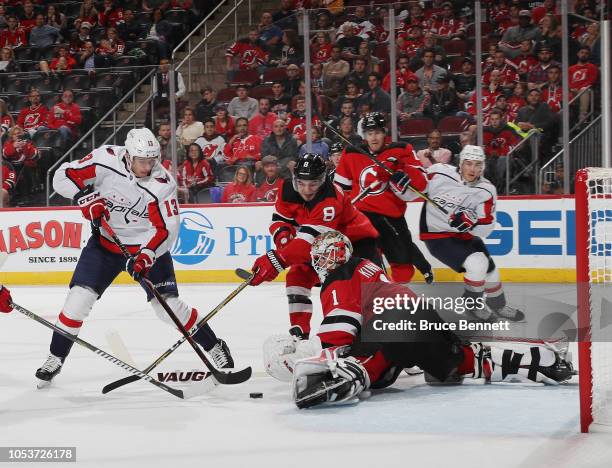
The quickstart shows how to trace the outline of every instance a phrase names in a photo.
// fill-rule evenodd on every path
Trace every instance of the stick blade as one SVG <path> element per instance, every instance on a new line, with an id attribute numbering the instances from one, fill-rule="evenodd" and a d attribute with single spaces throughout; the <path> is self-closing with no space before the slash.
<path id="1" fill-rule="evenodd" d="M 253 274 L 246 270 L 241 268 L 237 268 L 236 270 L 235 268 L 235 274 L 241 279 L 247 281 L 245 280 L 250 280 Z"/>
<path id="2" fill-rule="evenodd" d="M 102 389 L 102 393 L 105 394 L 130 383 L 135 382 L 141 379 L 141 377 L 136 375 L 132 375 L 127 377 L 117 380 L 108 384 Z"/>
<path id="3" fill-rule="evenodd" d="M 236 372 L 223 372 L 216 369 L 211 369 L 212 374 L 219 384 L 226 385 L 233 385 L 242 383 L 250 379 L 252 372 L 252 367 L 248 367 Z"/>

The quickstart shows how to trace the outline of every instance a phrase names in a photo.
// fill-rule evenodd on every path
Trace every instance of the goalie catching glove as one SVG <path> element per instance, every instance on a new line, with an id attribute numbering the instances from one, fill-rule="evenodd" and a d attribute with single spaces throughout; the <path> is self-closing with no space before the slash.
<path id="1" fill-rule="evenodd" d="M 293 376 L 293 398 L 298 408 L 302 409 L 324 404 L 333 405 L 354 403 L 358 401 L 358 397 L 363 391 L 368 389 L 370 385 L 369 377 L 367 371 L 355 357 L 338 357 L 346 347 L 325 349 L 320 355 L 298 361 L 295 365 Z"/>

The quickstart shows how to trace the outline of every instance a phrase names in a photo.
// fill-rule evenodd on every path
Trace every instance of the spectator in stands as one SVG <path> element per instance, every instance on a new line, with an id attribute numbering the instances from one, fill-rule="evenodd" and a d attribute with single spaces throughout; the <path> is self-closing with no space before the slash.
<path id="1" fill-rule="evenodd" d="M 372 112 L 378 112 L 389 113 L 391 109 L 390 95 L 380 88 L 381 77 L 375 73 L 368 74 L 368 91 L 360 97 L 359 103 L 367 102 L 370 106 Z"/>
<path id="2" fill-rule="evenodd" d="M 122 55 L 126 52 L 125 43 L 119 36 L 116 27 L 108 27 L 106 30 L 105 38 L 109 43 L 112 52 L 111 55 Z"/>
<path id="3" fill-rule="evenodd" d="M 589 111 L 591 96 L 593 92 L 592 88 L 598 79 L 598 68 L 594 64 L 589 62 L 591 54 L 591 50 L 588 46 L 584 45 L 579 48 L 577 55 L 578 61 L 575 65 L 570 66 L 568 70 L 569 80 L 569 86 L 571 91 L 577 94 L 585 90 L 579 99 L 579 103 L 580 121 L 584 120 Z"/>
<path id="4" fill-rule="evenodd" d="M 517 83 L 513 91 L 513 93 L 507 101 L 508 105 L 508 109 L 507 113 L 508 115 L 507 122 L 514 122 L 519 109 L 527 105 L 525 98 L 526 86 L 523 82 L 517 82 Z"/>
<path id="5" fill-rule="evenodd" d="M 367 115 L 371 111 L 369 103 L 363 103 L 359 102 L 358 105 L 359 115 L 359 119 L 356 126 L 356 133 L 361 139 L 365 139 L 365 133 L 363 127 L 363 122 Z"/>
<path id="6" fill-rule="evenodd" d="M 400 57 L 398 60 L 396 70 L 396 79 L 397 93 L 398 97 L 402 90 L 406 89 L 407 79 L 410 78 L 416 78 L 416 75 L 410 70 L 409 65 L 409 61 L 408 57 Z M 382 89 L 390 94 L 391 73 L 389 71 L 383 80 L 382 85 Z"/>
<path id="7" fill-rule="evenodd" d="M 264 175 L 264 180 L 256 187 L 255 196 L 256 201 L 261 202 L 273 203 L 277 201 L 278 195 L 282 189 L 284 180 L 280 175 L 280 168 L 277 157 L 271 155 L 267 155 L 262 158 L 261 163 L 262 171 Z"/>
<path id="8" fill-rule="evenodd" d="M 323 70 L 323 64 L 319 63 L 315 63 L 317 64 L 312 64 L 311 69 L 311 87 L 320 90 L 324 89 Z"/>
<path id="9" fill-rule="evenodd" d="M 429 98 L 424 110 L 424 114 L 436 123 L 443 117 L 456 115 L 459 110 L 458 100 L 455 91 L 449 87 L 450 78 L 447 74 L 438 79 L 437 85 L 437 89 L 429 92 Z"/>
<path id="10" fill-rule="evenodd" d="M 592 22 L 587 26 L 586 33 L 579 37 L 579 43 L 584 46 L 587 46 L 593 49 L 595 45 L 600 41 L 600 27 L 598 22 Z"/>
<path id="11" fill-rule="evenodd" d="M 124 12 L 124 21 L 117 26 L 120 37 L 125 41 L 135 41 L 142 38 L 144 36 L 144 32 L 141 24 L 136 22 L 134 12 L 130 9 L 125 9 Z"/>
<path id="12" fill-rule="evenodd" d="M 433 22 L 431 30 L 438 38 L 446 40 L 453 39 L 462 39 L 465 34 L 465 27 L 463 21 L 460 20 L 454 17 L 453 4 L 449 0 L 442 5 L 442 12 Z"/>
<path id="13" fill-rule="evenodd" d="M 8 47 L 3 47 L 0 51 L 0 73 L 13 73 L 19 71 L 19 67 L 16 61 L 15 61 L 13 49 Z"/>
<path id="14" fill-rule="evenodd" d="M 0 47 L 14 49 L 20 47 L 24 47 L 28 45 L 26 34 L 24 30 L 18 26 L 18 20 L 13 14 L 7 17 L 7 28 L 0 32 Z"/>
<path id="15" fill-rule="evenodd" d="M 47 123 L 49 111 L 45 105 L 41 103 L 41 96 L 37 88 L 31 88 L 29 95 L 29 99 L 30 105 L 22 109 L 19 114 L 17 120 L 17 124 L 21 130 L 27 132 L 31 137 L 39 130 L 45 130 Z"/>
<path id="16" fill-rule="evenodd" d="M 420 68 L 423 64 L 422 58 L 424 51 L 430 49 L 434 51 L 434 63 L 442 67 L 444 67 L 446 63 L 446 52 L 444 48 L 437 43 L 437 39 L 433 32 L 429 31 L 423 34 L 423 45 L 417 50 L 415 55 L 410 63 L 410 68 L 414 70 Z"/>
<path id="17" fill-rule="evenodd" d="M 170 92 L 170 67 L 168 58 L 161 58 L 159 64 L 159 70 L 153 79 L 152 86 L 152 92 L 155 96 L 154 100 L 155 118 L 160 119 L 169 120 L 169 108 L 170 104 L 169 100 Z M 181 97 L 185 94 L 186 90 L 185 84 L 181 73 L 177 71 L 174 72 L 175 86 L 175 91 L 176 107 L 177 113 L 181 112 L 184 107 Z M 154 122 L 151 122 L 151 106 L 147 106 L 147 111 L 146 120 L 147 124 L 151 124 L 152 129 L 154 126 Z"/>
<path id="18" fill-rule="evenodd" d="M 532 11 L 532 15 L 534 24 L 539 24 L 542 19 L 547 15 L 552 15 L 552 16 L 561 14 L 556 4 L 556 0 L 544 0 L 542 5 L 534 8 Z"/>
<path id="19" fill-rule="evenodd" d="M 97 24 L 98 17 L 99 13 L 95 7 L 93 0 L 84 0 L 81 6 L 80 10 L 79 15 L 73 24 L 78 28 L 83 22 L 86 22 L 93 26 Z"/>
<path id="20" fill-rule="evenodd" d="M 353 68 L 344 78 L 343 83 L 344 87 L 350 81 L 357 83 L 360 93 L 362 93 L 368 89 L 368 77 L 370 73 L 367 69 L 367 60 L 363 57 L 359 57 L 354 60 L 353 64 Z"/>
<path id="21" fill-rule="evenodd" d="M 410 119 L 423 117 L 425 109 L 431 98 L 429 93 L 425 94 L 419 86 L 418 78 L 415 76 L 408 78 L 406 82 L 406 92 L 401 94 L 397 101 L 397 111 L 400 121 L 404 122 Z"/>
<path id="22" fill-rule="evenodd" d="M 202 98 L 197 104 L 195 110 L 196 120 L 203 122 L 208 119 L 211 119 L 215 114 L 214 108 L 218 103 L 215 98 L 215 92 L 211 86 L 206 86 L 200 90 L 200 94 Z"/>
<path id="23" fill-rule="evenodd" d="M 560 67 L 560 64 L 552 59 L 552 50 L 547 46 L 542 46 L 539 51 L 538 56 L 539 62 L 533 67 L 532 67 L 528 74 L 528 87 L 531 89 L 536 87 L 540 89 L 546 84 L 548 77 L 548 68 L 552 66 L 556 66 Z"/>
<path id="24" fill-rule="evenodd" d="M 301 80 L 300 75 L 300 68 L 295 64 L 289 64 L 286 69 L 287 78 L 283 81 L 284 93 L 290 97 L 292 97 L 298 94 Z"/>
<path id="25" fill-rule="evenodd" d="M 476 77 L 473 70 L 473 63 L 471 59 L 467 57 L 463 59 L 460 72 L 452 75 L 452 79 L 458 99 L 463 103 L 469 100 L 476 86 Z"/>
<path id="26" fill-rule="evenodd" d="M 161 159 L 162 161 L 167 160 L 171 157 L 170 151 L 171 131 L 170 123 L 166 122 L 163 122 L 159 124 L 157 139 L 160 144 Z"/>
<path id="27" fill-rule="evenodd" d="M 283 31 L 278 26 L 273 23 L 273 18 L 270 12 L 266 11 L 262 13 L 261 18 L 260 24 L 258 25 L 258 29 L 261 41 L 269 47 L 273 47 L 277 45 L 281 40 L 283 35 Z"/>
<path id="28" fill-rule="evenodd" d="M 313 22 L 311 19 L 311 24 L 316 24 L 316 30 L 328 33 L 330 35 L 330 39 L 333 44 L 336 38 L 336 31 L 334 27 L 333 20 L 332 16 L 330 12 L 326 10 L 318 10 L 318 13 L 316 13 L 316 20 Z M 315 10 L 311 10 L 312 12 L 317 11 Z"/>
<path id="29" fill-rule="evenodd" d="M 554 65 L 548 68 L 547 73 L 547 81 L 542 88 L 542 102 L 547 103 L 553 112 L 560 112 L 563 98 L 561 76 L 561 68 Z M 570 101 L 572 98 L 571 93 L 570 95 Z"/>
<path id="30" fill-rule="evenodd" d="M 4 99 L 0 99 L 0 138 L 8 132 L 15 124 L 14 120 L 10 113 L 9 113 L 7 104 Z"/>
<path id="31" fill-rule="evenodd" d="M 227 109 L 230 115 L 237 118 L 239 117 L 243 117 L 250 120 L 258 111 L 258 104 L 257 100 L 248 96 L 248 87 L 245 85 L 239 85 L 236 89 L 237 96 L 231 99 Z"/>
<path id="32" fill-rule="evenodd" d="M 270 155 L 275 156 L 278 160 L 280 165 L 283 169 L 287 168 L 289 163 L 295 161 L 298 150 L 298 145 L 292 134 L 287 130 L 287 126 L 285 121 L 281 119 L 277 119 L 273 125 L 272 133 L 264 140 L 261 146 L 261 156 L 265 158 L 265 157 Z"/>
<path id="33" fill-rule="evenodd" d="M 353 108 L 357 104 L 362 95 L 356 82 L 351 80 L 346 81 L 344 92 L 345 93 L 337 98 L 336 102 L 336 106 L 341 105 L 345 102 L 349 101 L 353 103 Z"/>
<path id="34" fill-rule="evenodd" d="M 224 155 L 229 165 L 240 164 L 247 164 L 250 168 L 254 166 L 256 161 L 260 160 L 261 156 L 261 149 L 262 139 L 256 135 L 250 135 L 248 132 L 248 118 L 241 117 L 236 120 L 236 134 L 230 138 L 224 149 Z"/>
<path id="35" fill-rule="evenodd" d="M 115 28 L 123 21 L 124 9 L 120 6 L 116 6 L 113 0 L 103 0 L 103 11 L 98 14 L 98 22 L 101 26 L 106 28 L 111 27 Z"/>
<path id="36" fill-rule="evenodd" d="M 484 86 L 482 89 L 482 111 L 484 115 L 489 112 L 495 104 L 497 97 L 502 94 L 501 81 L 501 74 L 499 70 L 492 70 L 490 74 L 488 86 Z M 477 93 L 473 93 L 471 98 L 466 104 L 467 113 L 475 117 L 477 113 Z"/>
<path id="37" fill-rule="evenodd" d="M 259 38 L 259 33 L 257 29 L 252 29 L 248 34 L 247 39 L 241 39 L 231 45 L 226 52 L 226 68 L 228 72 L 228 78 L 230 82 L 234 75 L 234 69 L 232 63 L 234 56 L 239 58 L 238 70 L 246 70 L 257 69 L 267 63 L 268 59 L 268 55 L 265 50 L 265 46 Z"/>
<path id="38" fill-rule="evenodd" d="M 532 129 L 541 129 L 543 133 L 540 144 L 543 157 L 549 156 L 550 152 L 558 137 L 559 127 L 559 118 L 546 103 L 541 102 L 541 91 L 536 88 L 530 90 L 527 96 L 527 105 L 519 110 L 516 117 L 515 122 L 522 132 L 527 132 Z"/>
<path id="39" fill-rule="evenodd" d="M 297 24 L 296 13 L 293 0 L 281 0 L 281 5 L 280 10 L 274 13 L 272 17 L 273 21 L 281 30 L 288 29 L 298 30 Z"/>
<path id="40" fill-rule="evenodd" d="M 561 45 L 559 40 L 556 35 L 556 31 L 558 24 L 555 18 L 550 15 L 545 15 L 539 23 L 534 22 L 538 27 L 540 31 L 540 36 L 536 45 L 536 54 L 539 50 L 539 47 L 543 45 L 548 46 L 554 54 L 555 49 Z"/>
<path id="41" fill-rule="evenodd" d="M 425 168 L 429 167 L 433 164 L 440 163 L 449 164 L 452 160 L 452 154 L 450 150 L 441 147 L 442 135 L 438 130 L 433 130 L 428 134 L 427 139 L 428 147 L 416 152 L 417 157 Z"/>
<path id="42" fill-rule="evenodd" d="M 7 26 L 7 14 L 4 4 L 0 4 L 0 30 L 5 29 Z"/>
<path id="43" fill-rule="evenodd" d="M 490 79 L 490 75 L 493 70 L 498 70 L 500 73 L 500 85 L 505 89 L 511 90 L 514 86 L 518 78 L 517 72 L 513 62 L 507 59 L 503 50 L 497 49 L 494 54 L 492 63 L 488 64 L 483 71 L 483 83 L 488 86 Z"/>
<path id="44" fill-rule="evenodd" d="M 94 73 L 96 68 L 105 68 L 108 64 L 107 57 L 101 55 L 96 53 L 93 41 L 86 41 L 83 46 L 83 49 L 76 55 L 76 59 L 78 67 L 89 71 Z"/>
<path id="45" fill-rule="evenodd" d="M 426 92 L 431 91 L 435 91 L 437 88 L 439 78 L 446 75 L 447 73 L 445 69 L 439 66 L 434 64 L 435 52 L 432 50 L 425 50 L 423 53 L 423 66 L 416 71 L 415 74 L 419 80 L 419 86 Z"/>
<path id="46" fill-rule="evenodd" d="M 362 143 L 362 139 L 355 131 L 355 127 L 351 118 L 347 117 L 343 117 L 340 122 L 339 128 L 340 130 L 339 132 L 343 138 L 341 138 L 335 135 L 332 136 L 332 142 L 338 142 L 344 144 L 347 139 L 349 143 L 354 146 L 358 146 Z"/>
<path id="47" fill-rule="evenodd" d="M 290 64 L 295 64 L 299 66 L 303 63 L 303 56 L 302 47 L 296 32 L 291 29 L 283 31 L 282 40 L 277 46 L 273 48 L 268 61 L 268 66 L 286 66 Z"/>
<path id="48" fill-rule="evenodd" d="M 16 173 L 11 163 L 6 160 L 2 161 L 2 207 L 6 207 L 10 206 L 10 200 L 12 191 L 15 187 L 16 179 Z"/>
<path id="49" fill-rule="evenodd" d="M 272 96 L 270 99 L 270 110 L 276 114 L 279 118 L 284 119 L 286 118 L 288 113 L 290 110 L 291 98 L 284 93 L 284 87 L 281 81 L 274 81 L 271 87 L 272 91 Z"/>
<path id="50" fill-rule="evenodd" d="M 330 60 L 323 65 L 324 92 L 327 96 L 334 97 L 338 96 L 344 78 L 349 74 L 350 66 L 348 62 L 342 59 L 342 50 L 340 46 L 334 45 L 332 48 Z"/>
<path id="51" fill-rule="evenodd" d="M 251 170 L 246 166 L 240 166 L 236 171 L 233 182 L 225 186 L 221 200 L 222 203 L 247 203 L 256 201 L 255 196 L 255 187 L 252 182 L 252 177 Z"/>
<path id="52" fill-rule="evenodd" d="M 63 31 L 67 26 L 67 20 L 65 14 L 60 11 L 54 4 L 50 4 L 47 8 L 46 16 L 45 20 L 48 25 L 53 27 L 59 30 L 59 31 Z"/>
<path id="53" fill-rule="evenodd" d="M 538 27 L 531 23 L 531 12 L 528 10 L 521 10 L 519 13 L 519 25 L 509 27 L 504 33 L 498 46 L 506 53 L 508 57 L 512 58 L 520 54 L 520 43 L 525 40 L 538 41 L 540 37 L 540 31 Z"/>
<path id="54" fill-rule="evenodd" d="M 215 123 L 215 129 L 216 133 L 222 136 L 225 140 L 229 140 L 235 133 L 235 119 L 228 114 L 227 108 L 224 104 L 220 103 L 215 107 L 215 115 L 214 119 Z"/>
<path id="55" fill-rule="evenodd" d="M 294 136 L 299 145 L 300 145 L 306 141 L 306 131 L 307 127 L 306 120 L 306 108 L 305 97 L 299 95 L 296 100 L 296 108 L 290 113 L 288 121 L 287 128 Z M 311 123 L 311 126 L 321 127 L 321 123 L 317 115 L 313 112 Z"/>
<path id="56" fill-rule="evenodd" d="M 343 36 L 336 40 L 336 44 L 341 50 L 341 55 L 343 59 L 350 63 L 359 56 L 359 47 L 363 40 L 361 37 L 355 35 L 354 23 L 346 22 L 340 27 L 342 35 Z"/>
<path id="57" fill-rule="evenodd" d="M 31 47 L 41 48 L 45 48 L 60 41 L 61 37 L 60 31 L 55 27 L 45 24 L 45 19 L 43 14 L 37 14 L 36 17 L 35 24 L 30 33 L 29 42 Z"/>
<path id="58" fill-rule="evenodd" d="M 153 10 L 151 18 L 152 22 L 146 26 L 146 40 L 155 42 L 157 47 L 159 56 L 162 58 L 168 58 L 170 54 L 171 45 L 172 25 L 164 19 L 163 9 L 157 8 Z"/>
<path id="59" fill-rule="evenodd" d="M 498 188 L 502 188 L 505 180 L 507 159 L 506 158 L 515 146 L 522 141 L 520 137 L 511 126 L 507 125 L 500 111 L 496 110 L 492 110 L 489 116 L 489 125 L 483 128 L 483 140 L 485 153 L 487 157 L 487 175 Z"/>
<path id="60" fill-rule="evenodd" d="M 177 143 L 182 146 L 187 150 L 189 145 L 190 145 L 203 134 L 204 128 L 202 122 L 195 120 L 195 115 L 193 109 L 190 107 L 186 107 L 183 111 L 183 118 L 176 130 L 176 135 Z"/>
<path id="61" fill-rule="evenodd" d="M 36 24 L 36 14 L 34 10 L 34 6 L 31 0 L 24 0 L 22 8 L 22 12 L 19 19 L 19 24 L 20 28 L 24 30 L 26 34 L 29 34 Z"/>
<path id="62" fill-rule="evenodd" d="M 515 67 L 518 74 L 526 78 L 527 74 L 534 66 L 538 64 L 538 60 L 533 53 L 533 44 L 531 40 L 526 39 L 520 42 L 519 50 L 519 54 L 517 55 L 511 60 Z"/>
<path id="63" fill-rule="evenodd" d="M 328 61 L 331 57 L 332 43 L 331 45 L 329 34 L 325 32 L 317 32 L 312 42 L 311 47 L 311 63 L 316 64 L 322 64 Z"/>
<path id="64" fill-rule="evenodd" d="M 270 135 L 272 131 L 273 124 L 278 118 L 276 114 L 270 111 L 270 100 L 266 97 L 261 97 L 259 100 L 259 111 L 249 120 L 249 124 L 248 126 L 250 134 L 257 135 L 263 139 Z"/>
<path id="65" fill-rule="evenodd" d="M 52 59 L 50 65 L 50 69 L 54 71 L 70 71 L 77 65 L 77 61 L 72 56 L 69 52 L 68 48 L 62 46 L 58 48 L 57 56 Z"/>
<path id="66" fill-rule="evenodd" d="M 195 143 L 201 147 L 204 156 L 209 163 L 212 169 L 216 172 L 216 168 L 218 164 L 225 164 L 225 158 L 223 152 L 226 142 L 224 138 L 216 133 L 216 128 L 214 120 L 211 117 L 203 121 L 204 128 L 204 132 L 202 136 L 195 140 Z"/>
<path id="67" fill-rule="evenodd" d="M 559 195 L 564 193 L 564 169 L 562 164 L 555 164 L 554 172 L 549 172 L 545 173 L 542 189 L 542 194 L 549 195 Z"/>
<path id="68" fill-rule="evenodd" d="M 82 121 L 82 117 L 80 107 L 74 101 L 74 96 L 73 91 L 69 89 L 65 89 L 62 94 L 61 101 L 53 106 L 49 110 L 47 121 L 47 126 L 52 129 L 57 129 L 60 133 L 65 147 L 75 139 L 78 133 L 78 127 Z"/>
<path id="69" fill-rule="evenodd" d="M 319 127 L 314 126 L 311 128 L 312 146 L 312 153 L 316 153 L 320 154 L 327 160 L 329 157 L 329 147 L 327 143 L 321 139 L 322 135 Z M 306 141 L 301 146 L 299 150 L 299 155 L 301 156 L 308 152 Z"/>
<path id="70" fill-rule="evenodd" d="M 92 27 L 91 23 L 87 22 L 83 22 L 78 24 L 80 26 L 71 33 L 70 48 L 71 52 L 75 54 L 83 50 L 87 41 L 93 41 L 90 34 Z"/>
<path id="71" fill-rule="evenodd" d="M 193 143 L 188 146 L 186 159 L 178 169 L 177 176 L 179 201 L 187 203 L 198 203 L 198 192 L 214 184 L 214 178 L 213 171 L 209 163 L 205 158 L 201 148 L 198 144 Z"/>
<path id="72" fill-rule="evenodd" d="M 39 156 L 37 149 L 27 137 L 27 135 L 19 125 L 15 125 L 9 132 L 9 137 L 3 145 L 3 156 L 15 167 L 17 174 L 16 180 L 23 181 L 24 192 L 28 193 L 33 190 L 36 178 L 36 169 Z"/>
<path id="73" fill-rule="evenodd" d="M 344 117 L 350 117 L 353 121 L 354 124 L 356 124 L 358 119 L 355 110 L 354 105 L 354 101 L 350 100 L 351 99 L 347 99 L 341 102 L 341 103 L 339 112 L 336 112 L 337 116 L 338 117 L 334 116 L 332 120 L 332 125 L 337 131 L 339 127 L 340 119 Z"/>
<path id="74" fill-rule="evenodd" d="M 344 148 L 344 143 L 333 143 L 330 147 L 330 155 L 328 165 L 327 178 L 333 182 L 335 173 L 338 166 L 339 166 Z"/>

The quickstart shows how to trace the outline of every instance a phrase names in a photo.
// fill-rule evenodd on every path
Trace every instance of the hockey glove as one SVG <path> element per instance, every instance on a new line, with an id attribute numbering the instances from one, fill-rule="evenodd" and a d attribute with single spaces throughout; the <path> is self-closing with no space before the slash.
<path id="1" fill-rule="evenodd" d="M 460 208 L 451 215 L 449 223 L 451 227 L 456 229 L 460 232 L 466 232 L 472 229 L 477 224 L 478 220 L 473 213 L 465 209 Z"/>
<path id="2" fill-rule="evenodd" d="M 295 238 L 296 233 L 295 228 L 291 227 L 281 227 L 276 233 L 273 238 L 276 248 L 281 248 L 288 244 L 291 240 Z"/>
<path id="3" fill-rule="evenodd" d="M 381 162 L 384 167 L 376 165 L 375 170 L 377 179 L 382 183 L 388 182 L 392 175 L 395 171 L 397 166 L 397 162 L 398 162 L 396 158 L 391 157 Z"/>
<path id="4" fill-rule="evenodd" d="M 404 195 L 409 188 L 411 179 L 405 172 L 401 171 L 396 171 L 390 178 L 389 183 L 393 192 L 399 195 Z"/>
<path id="5" fill-rule="evenodd" d="M 143 248 L 138 252 L 136 256 L 131 258 L 127 261 L 126 268 L 127 272 L 137 281 L 146 276 L 148 272 L 155 262 L 156 257 L 155 252 L 147 248 Z"/>
<path id="6" fill-rule="evenodd" d="M 98 191 L 94 191 L 92 186 L 88 185 L 77 193 L 74 198 L 74 201 L 81 210 L 84 217 L 92 223 L 95 228 L 100 228 L 102 218 L 109 219 L 110 214 L 106 206 L 106 200 L 102 197 Z"/>
<path id="7" fill-rule="evenodd" d="M 274 250 L 270 250 L 265 254 L 261 256 L 256 260 L 251 269 L 254 273 L 254 275 L 250 282 L 250 286 L 256 286 L 264 282 L 274 280 L 285 268 L 284 260 L 278 252 Z"/>
<path id="8" fill-rule="evenodd" d="M 11 307 L 12 300 L 10 292 L 6 287 L 0 285 L 0 312 L 5 313 L 10 313 L 13 309 L 12 305 Z"/>

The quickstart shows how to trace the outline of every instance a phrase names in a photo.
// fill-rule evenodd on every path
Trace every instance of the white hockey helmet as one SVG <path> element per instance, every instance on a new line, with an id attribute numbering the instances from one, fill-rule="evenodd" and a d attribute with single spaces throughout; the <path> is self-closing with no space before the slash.
<path id="1" fill-rule="evenodd" d="M 131 158 L 135 157 L 148 159 L 153 158 L 159 160 L 161 156 L 161 151 L 159 142 L 152 132 L 147 128 L 141 128 L 137 129 L 133 129 L 128 132 L 125 143 L 125 146 L 128 153 L 128 160 L 131 165 Z"/>
<path id="2" fill-rule="evenodd" d="M 352 255 L 353 249 L 351 242 L 346 236 L 336 230 L 331 230 L 318 236 L 314 241 L 311 247 L 311 264 L 322 282 L 330 272 L 348 261 Z"/>
<path id="3" fill-rule="evenodd" d="M 482 171 L 484 174 L 485 166 L 485 161 L 486 157 L 484 151 L 481 146 L 473 145 L 466 145 L 461 151 L 459 156 L 460 160 L 459 166 L 460 168 L 465 160 L 478 161 L 482 162 Z"/>

